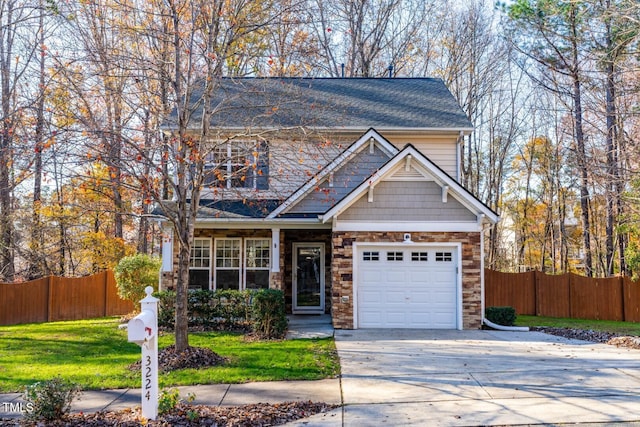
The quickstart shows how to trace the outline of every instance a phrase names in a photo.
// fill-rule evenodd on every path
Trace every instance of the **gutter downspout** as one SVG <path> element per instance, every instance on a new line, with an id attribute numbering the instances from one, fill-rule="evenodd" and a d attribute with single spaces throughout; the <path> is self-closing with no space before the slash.
<path id="1" fill-rule="evenodd" d="M 529 331 L 529 327 L 528 327 L 506 326 L 497 324 L 492 322 L 485 318 L 483 318 L 483 322 L 485 325 L 497 330 L 503 331 L 522 332 L 527 332 Z"/>

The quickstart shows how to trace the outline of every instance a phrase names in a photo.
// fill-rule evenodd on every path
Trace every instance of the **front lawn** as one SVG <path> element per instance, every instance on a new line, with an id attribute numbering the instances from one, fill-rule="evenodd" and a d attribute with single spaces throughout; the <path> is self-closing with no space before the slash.
<path id="1" fill-rule="evenodd" d="M 27 385 L 59 375 L 79 385 L 84 389 L 140 388 L 140 372 L 131 372 L 127 366 L 140 359 L 140 347 L 127 341 L 127 331 L 118 329 L 119 320 L 115 317 L 89 320 L 6 326 L 0 326 L 0 392 L 19 392 Z M 332 377 L 339 373 L 339 364 L 333 339 L 269 341 L 245 341 L 243 335 L 221 332 L 190 333 L 190 345 L 207 347 L 229 360 L 225 365 L 203 369 L 187 369 L 160 375 L 160 387 L 214 383 L 236 383 L 254 381 L 293 380 L 311 380 Z M 175 343 L 172 332 L 160 335 L 159 348 Z"/>
<path id="2" fill-rule="evenodd" d="M 612 321 L 575 319 L 546 317 L 536 316 L 518 315 L 516 321 L 516 326 L 543 327 L 566 328 L 600 331 L 607 332 L 619 335 L 640 336 L 640 323 Z"/>

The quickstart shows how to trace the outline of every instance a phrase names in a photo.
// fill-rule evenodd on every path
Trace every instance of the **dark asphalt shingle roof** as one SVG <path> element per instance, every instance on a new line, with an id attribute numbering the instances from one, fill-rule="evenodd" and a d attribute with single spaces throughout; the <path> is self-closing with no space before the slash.
<path id="1" fill-rule="evenodd" d="M 257 218 L 264 218 L 270 214 L 281 202 L 280 200 L 266 199 L 223 200 L 216 200 L 204 199 L 200 201 L 197 216 L 198 220 L 226 218 L 242 218 L 246 219 Z M 164 216 L 165 214 L 162 207 L 156 206 L 152 213 L 153 215 Z M 175 202 L 165 202 L 166 209 L 175 209 Z"/>
<path id="2" fill-rule="evenodd" d="M 279 128 L 299 126 L 325 128 L 368 129 L 372 127 L 379 130 L 392 129 L 470 129 L 473 125 L 441 79 L 427 78 L 223 78 L 214 93 L 211 105 L 216 107 L 211 119 L 211 126 L 225 128 Z M 192 127 L 197 127 L 202 118 L 202 107 L 193 112 L 190 123 Z M 192 97 L 192 105 L 201 105 L 202 91 L 196 91 Z M 172 128 L 173 115 L 165 127 Z"/>

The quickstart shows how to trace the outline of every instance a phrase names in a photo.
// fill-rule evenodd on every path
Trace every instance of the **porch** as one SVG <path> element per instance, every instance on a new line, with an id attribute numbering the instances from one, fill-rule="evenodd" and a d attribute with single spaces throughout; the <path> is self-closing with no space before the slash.
<path id="1" fill-rule="evenodd" d="M 331 314 L 325 314 L 313 315 L 305 314 L 292 314 L 287 316 L 288 320 L 288 329 L 286 337 L 288 339 L 312 339 L 333 337 L 334 331 L 332 324 Z"/>

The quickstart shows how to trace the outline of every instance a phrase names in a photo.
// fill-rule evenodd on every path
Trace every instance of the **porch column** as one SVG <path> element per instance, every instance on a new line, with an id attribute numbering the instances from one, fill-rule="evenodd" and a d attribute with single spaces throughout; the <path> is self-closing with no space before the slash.
<path id="1" fill-rule="evenodd" d="M 173 263 L 174 259 L 173 248 L 173 227 L 162 227 L 162 272 L 173 272 Z"/>
<path id="2" fill-rule="evenodd" d="M 272 240 L 271 273 L 280 273 L 280 229 L 276 228 L 272 228 Z"/>
<path id="3" fill-rule="evenodd" d="M 174 258 L 173 245 L 173 228 L 169 226 L 161 226 L 162 234 L 162 261 L 158 287 L 159 290 L 166 290 L 173 286 L 174 282 L 173 271 Z"/>

